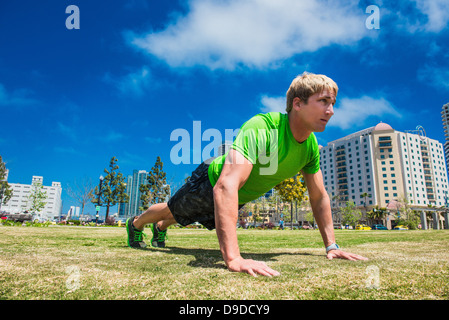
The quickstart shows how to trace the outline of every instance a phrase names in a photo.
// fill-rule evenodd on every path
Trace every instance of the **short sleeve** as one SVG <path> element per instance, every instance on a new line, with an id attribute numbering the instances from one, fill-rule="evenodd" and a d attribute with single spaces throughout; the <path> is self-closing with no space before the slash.
<path id="1" fill-rule="evenodd" d="M 309 174 L 313 174 L 318 172 L 320 168 L 320 157 L 318 144 L 316 138 L 312 132 L 313 136 L 309 137 L 311 138 L 310 144 L 311 142 L 310 148 L 311 160 L 303 167 L 302 171 L 305 173 Z"/>
<path id="2" fill-rule="evenodd" d="M 243 124 L 231 148 L 236 150 L 240 152 L 244 157 L 254 165 L 257 161 L 259 152 L 266 149 L 266 145 L 267 141 L 266 137 L 261 137 L 260 132 L 266 132 L 267 126 L 266 122 L 259 116 L 255 116 Z"/>

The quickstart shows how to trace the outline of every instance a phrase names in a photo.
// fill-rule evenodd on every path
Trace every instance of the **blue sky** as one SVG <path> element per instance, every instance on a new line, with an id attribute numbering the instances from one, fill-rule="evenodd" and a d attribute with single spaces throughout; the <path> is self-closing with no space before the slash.
<path id="1" fill-rule="evenodd" d="M 95 185 L 112 156 L 117 156 L 121 173 L 130 175 L 134 169 L 150 170 L 159 155 L 162 159 L 168 179 L 176 189 L 195 167 L 194 157 L 211 142 L 202 140 L 200 149 L 192 150 L 191 164 L 175 164 L 169 153 L 178 142 L 169 138 L 178 129 L 189 131 L 192 146 L 194 121 L 201 121 L 201 135 L 209 129 L 217 130 L 225 137 L 225 129 L 238 129 L 242 123 L 257 113 L 284 110 L 286 90 L 295 76 L 305 71 L 326 74 L 335 80 L 340 88 L 334 116 L 325 132 L 317 134 L 318 142 L 324 146 L 328 142 L 383 121 L 400 131 L 411 130 L 422 124 L 429 137 L 445 143 L 440 113 L 442 105 L 449 102 L 449 5 L 446 0 L 370 1 L 267 0 L 115 1 L 70 0 L 28 1 L 19 0 L 0 2 L 0 153 L 10 170 L 9 183 L 30 183 L 33 175 L 44 176 L 44 186 L 58 180 L 63 186 L 64 213 L 75 203 L 65 193 L 66 185 L 89 178 Z M 79 7 L 80 29 L 66 29 L 66 19 L 71 15 L 65 11 L 70 4 Z M 372 11 L 365 12 L 369 4 L 379 7 L 379 29 L 369 29 Z"/>

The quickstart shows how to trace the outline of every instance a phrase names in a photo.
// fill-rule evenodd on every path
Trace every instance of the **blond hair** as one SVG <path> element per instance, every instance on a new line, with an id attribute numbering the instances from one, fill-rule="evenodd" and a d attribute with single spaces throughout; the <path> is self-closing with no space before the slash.
<path id="1" fill-rule="evenodd" d="M 300 98 L 304 103 L 307 103 L 309 97 L 317 93 L 321 93 L 323 90 L 327 89 L 334 92 L 335 96 L 337 96 L 338 90 L 338 86 L 333 80 L 328 77 L 324 75 L 304 72 L 303 74 L 296 77 L 292 82 L 287 92 L 287 99 L 286 108 L 287 114 L 292 109 L 293 105 L 293 99 L 296 97 Z"/>

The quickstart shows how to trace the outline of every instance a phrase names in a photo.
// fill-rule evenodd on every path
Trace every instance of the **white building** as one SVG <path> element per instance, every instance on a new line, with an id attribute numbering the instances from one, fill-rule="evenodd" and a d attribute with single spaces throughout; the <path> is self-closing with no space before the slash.
<path id="1" fill-rule="evenodd" d="M 391 201 L 406 198 L 412 206 L 425 207 L 429 205 L 440 206 L 445 206 L 448 190 L 448 180 L 443 145 L 436 140 L 431 139 L 420 133 L 418 129 L 403 133 L 396 131 L 386 123 L 380 123 L 374 127 L 369 128 L 331 142 L 325 147 L 320 148 L 320 162 L 325 186 L 334 207 L 344 206 L 346 201 L 352 201 L 358 206 L 363 206 L 372 207 L 376 206 L 385 207 Z M 366 192 L 369 196 L 363 197 Z"/>
<path id="2" fill-rule="evenodd" d="M 67 220 L 75 218 L 80 218 L 80 207 L 76 206 L 71 206 L 68 212 L 67 213 Z"/>
<path id="3" fill-rule="evenodd" d="M 43 177 L 39 176 L 33 176 L 31 185 L 14 183 L 9 183 L 13 191 L 13 195 L 6 205 L 2 206 L 2 210 L 12 213 L 22 213 L 30 208 L 29 197 L 32 190 L 32 184 L 39 183 L 43 184 Z M 62 202 L 61 198 L 62 190 L 60 182 L 52 182 L 52 186 L 43 186 L 43 190 L 47 195 L 45 208 L 38 213 L 36 218 L 43 220 L 55 220 L 61 215 L 62 207 Z"/>
<path id="4" fill-rule="evenodd" d="M 443 124 L 443 128 L 445 133 L 445 145 L 444 143 L 445 155 L 446 159 L 449 159 L 449 103 L 448 103 L 444 105 L 443 105 L 441 113 L 442 120 Z"/>

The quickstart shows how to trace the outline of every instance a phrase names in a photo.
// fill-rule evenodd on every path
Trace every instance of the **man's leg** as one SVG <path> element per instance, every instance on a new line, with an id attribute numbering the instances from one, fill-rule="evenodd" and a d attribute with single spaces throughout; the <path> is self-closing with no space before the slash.
<path id="1" fill-rule="evenodd" d="M 170 225 L 176 223 L 176 222 L 169 208 L 168 207 L 167 203 L 159 203 L 153 205 L 149 208 L 142 214 L 135 219 L 133 223 L 134 227 L 142 231 L 146 225 L 151 223 L 164 222 L 164 230 Z"/>

